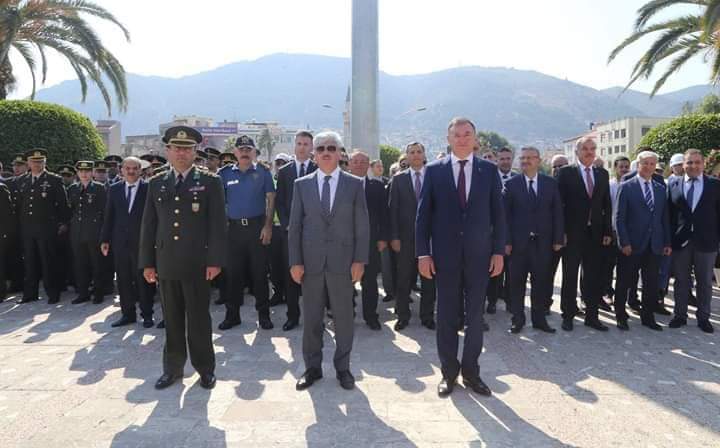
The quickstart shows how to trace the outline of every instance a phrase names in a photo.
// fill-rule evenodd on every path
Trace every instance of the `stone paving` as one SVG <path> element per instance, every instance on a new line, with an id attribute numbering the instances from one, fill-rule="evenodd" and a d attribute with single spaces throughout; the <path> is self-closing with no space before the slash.
<path id="1" fill-rule="evenodd" d="M 392 304 L 383 304 L 381 333 L 369 330 L 358 316 L 352 368 L 358 382 L 355 391 L 343 391 L 336 382 L 332 365 L 333 342 L 326 337 L 324 379 L 305 392 L 295 392 L 294 383 L 302 372 L 301 329 L 283 334 L 284 306 L 273 308 L 274 331 L 258 331 L 253 306 L 243 306 L 243 326 L 215 335 L 218 384 L 212 392 L 202 389 L 188 364 L 184 381 L 160 392 L 152 387 L 161 370 L 162 330 L 134 326 L 112 330 L 109 324 L 119 316 L 119 308 L 110 304 L 69 305 L 73 295 L 67 292 L 58 306 L 50 306 L 44 301 L 23 306 L 10 301 L 0 304 L 0 447 L 216 447 L 329 446 L 456 447 L 466 446 L 515 447 L 577 446 L 720 447 L 720 336 L 701 333 L 692 318 L 684 329 L 656 333 L 640 326 L 638 316 L 633 314 L 630 333 L 619 332 L 614 326 L 605 335 L 589 329 L 577 319 L 575 332 L 547 335 L 527 327 L 520 335 L 508 334 L 509 316 L 501 305 L 496 315 L 486 316 L 491 328 L 485 339 L 486 350 L 481 359 L 481 375 L 495 393 L 491 398 L 477 397 L 460 386 L 447 400 L 436 397 L 436 386 L 440 378 L 433 332 L 421 327 L 416 317 L 402 334 L 393 331 Z M 720 331 L 720 300 L 715 297 L 713 322 Z M 212 305 L 214 326 L 223 318 L 223 307 Z M 549 323 L 559 329 L 560 318 L 555 308 Z M 615 323 L 604 314 L 606 324 Z"/>

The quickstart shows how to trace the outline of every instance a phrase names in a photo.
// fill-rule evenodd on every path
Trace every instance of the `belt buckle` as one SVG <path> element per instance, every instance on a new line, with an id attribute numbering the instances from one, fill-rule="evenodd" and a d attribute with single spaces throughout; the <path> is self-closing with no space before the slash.
<path id="1" fill-rule="evenodd" d="M 240 221 L 242 226 L 248 226 L 248 219 L 244 218 L 243 217 Z"/>

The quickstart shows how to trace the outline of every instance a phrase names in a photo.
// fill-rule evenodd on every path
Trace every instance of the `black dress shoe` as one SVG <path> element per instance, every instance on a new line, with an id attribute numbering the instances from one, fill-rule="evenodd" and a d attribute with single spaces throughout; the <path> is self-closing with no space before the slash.
<path id="1" fill-rule="evenodd" d="M 714 329 L 711 323 L 707 320 L 701 320 L 703 321 L 698 321 L 698 326 L 703 332 L 708 333 L 714 333 Z"/>
<path id="2" fill-rule="evenodd" d="M 38 297 L 28 298 L 24 297 L 20 299 L 15 302 L 19 304 L 24 304 L 34 302 L 39 300 L 39 298 Z"/>
<path id="3" fill-rule="evenodd" d="M 296 390 L 301 391 L 306 389 L 313 385 L 315 382 L 323 377 L 322 370 L 318 368 L 308 368 L 305 372 L 300 378 L 296 384 Z"/>
<path id="4" fill-rule="evenodd" d="M 152 328 L 154 326 L 154 322 L 152 318 L 148 319 L 144 319 L 143 323 L 143 327 L 147 329 L 150 328 Z"/>
<path id="5" fill-rule="evenodd" d="M 422 325 L 426 328 L 430 330 L 435 330 L 436 328 L 436 324 L 434 320 L 430 319 L 422 322 Z"/>
<path id="6" fill-rule="evenodd" d="M 641 321 L 641 324 L 644 326 L 656 331 L 662 331 L 662 327 L 654 321 Z"/>
<path id="7" fill-rule="evenodd" d="M 608 327 L 602 324 L 599 320 L 594 319 L 592 320 L 586 320 L 584 323 L 585 326 L 595 329 L 595 330 L 603 332 L 608 331 Z"/>
<path id="8" fill-rule="evenodd" d="M 156 328 L 161 329 L 165 329 L 165 323 L 164 319 L 157 324 Z"/>
<path id="9" fill-rule="evenodd" d="M 657 314 L 668 316 L 672 315 L 672 313 L 663 306 L 665 305 L 658 305 L 654 312 Z"/>
<path id="10" fill-rule="evenodd" d="M 480 395 L 486 396 L 490 396 L 492 393 L 488 386 L 484 383 L 480 377 L 472 378 L 467 378 L 463 377 L 463 384 L 474 392 Z"/>
<path id="11" fill-rule="evenodd" d="M 674 329 L 675 328 L 679 328 L 683 326 L 687 325 L 687 320 L 688 319 L 675 316 L 669 323 L 669 327 Z"/>
<path id="12" fill-rule="evenodd" d="M 259 325 L 262 329 L 267 330 L 273 329 L 275 327 L 274 326 L 269 316 L 262 316 L 260 317 L 259 318 Z"/>
<path id="13" fill-rule="evenodd" d="M 544 332 L 552 334 L 552 333 L 556 333 L 556 329 L 555 329 L 551 327 L 546 323 L 545 324 L 537 325 L 533 325 L 533 328 Z"/>
<path id="14" fill-rule="evenodd" d="M 182 377 L 179 375 L 173 375 L 168 373 L 164 373 L 155 383 L 155 388 L 159 390 L 164 389 L 170 386 L 176 382 L 176 381 Z"/>
<path id="15" fill-rule="evenodd" d="M 380 331 L 381 329 L 381 325 L 378 320 L 375 320 L 367 322 L 367 326 L 371 329 L 375 331 Z"/>
<path id="16" fill-rule="evenodd" d="M 200 375 L 200 386 L 206 389 L 212 389 L 215 387 L 216 383 L 216 378 L 214 374 L 212 373 L 206 373 Z"/>
<path id="17" fill-rule="evenodd" d="M 456 379 L 451 379 L 443 378 L 439 384 L 437 389 L 439 397 L 446 397 L 452 393 L 454 389 Z"/>
<path id="18" fill-rule="evenodd" d="M 336 377 L 338 380 L 342 388 L 346 390 L 352 390 L 355 386 L 355 380 L 353 376 L 349 370 L 341 371 L 336 373 Z"/>
<path id="19" fill-rule="evenodd" d="M 519 324 L 512 324 L 510 328 L 510 332 L 514 334 L 516 334 L 520 332 L 524 326 L 525 325 Z"/>
<path id="20" fill-rule="evenodd" d="M 624 331 L 628 331 L 629 329 L 629 324 L 628 326 L 627 320 L 618 320 L 617 323 L 617 328 Z"/>
<path id="21" fill-rule="evenodd" d="M 285 331 L 289 331 L 295 328 L 299 325 L 298 321 L 293 319 L 292 320 L 288 319 L 284 324 L 282 328 L 284 332 Z"/>
<path id="22" fill-rule="evenodd" d="M 613 311 L 612 310 L 611 306 L 603 299 L 600 299 L 598 306 L 600 309 L 609 312 Z"/>
<path id="23" fill-rule="evenodd" d="M 400 319 L 402 320 L 398 320 L 395 325 L 394 328 L 395 331 L 400 331 L 404 329 L 408 326 L 409 322 L 408 320 Z"/>
<path id="24" fill-rule="evenodd" d="M 573 320 L 571 319 L 563 319 L 563 321 L 561 327 L 564 331 L 572 331 L 573 329 Z"/>
<path id="25" fill-rule="evenodd" d="M 136 323 L 136 318 L 131 318 L 126 316 L 122 316 L 122 317 L 113 323 L 111 325 L 112 328 L 115 328 L 127 325 Z"/>
<path id="26" fill-rule="evenodd" d="M 496 304 L 492 303 L 488 303 L 487 306 L 486 312 L 489 314 L 495 314 L 496 312 Z"/>
<path id="27" fill-rule="evenodd" d="M 394 297 L 391 295 L 386 295 L 382 300 L 382 302 L 386 302 L 384 303 L 390 302 L 394 300 Z"/>
<path id="28" fill-rule="evenodd" d="M 85 296 L 81 297 L 79 296 L 77 297 L 71 301 L 71 304 L 76 305 L 74 304 L 79 304 L 83 303 L 88 302 L 91 300 L 89 296 Z"/>
<path id="29" fill-rule="evenodd" d="M 218 328 L 221 330 L 228 330 L 232 328 L 241 324 L 241 318 L 233 319 L 226 318 L 219 324 Z"/>

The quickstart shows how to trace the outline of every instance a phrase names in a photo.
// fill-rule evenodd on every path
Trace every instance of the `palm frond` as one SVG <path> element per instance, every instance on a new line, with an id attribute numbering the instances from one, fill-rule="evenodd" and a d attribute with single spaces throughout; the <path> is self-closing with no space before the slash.
<path id="1" fill-rule="evenodd" d="M 628 46 L 641 38 L 653 33 L 666 30 L 683 30 L 687 33 L 702 31 L 701 20 L 701 16 L 697 15 L 690 15 L 679 18 L 672 19 L 653 25 L 641 30 L 636 31 L 627 38 L 611 52 L 608 58 L 608 64 L 616 58 L 618 54 Z"/>
<path id="2" fill-rule="evenodd" d="M 36 77 L 35 73 L 36 69 L 36 63 L 30 45 L 22 42 L 15 42 L 11 45 L 18 51 L 28 66 L 31 74 L 32 84 L 32 88 L 31 99 L 34 99 L 36 91 Z"/>
<path id="3" fill-rule="evenodd" d="M 698 45 L 694 45 L 692 46 L 686 47 L 685 51 L 672 61 L 670 65 L 665 72 L 656 82 L 650 94 L 652 98 L 662 87 L 670 76 L 674 74 L 688 61 L 705 48 Z"/>
<path id="4" fill-rule="evenodd" d="M 702 6 L 706 5 L 711 0 L 652 0 L 639 8 L 637 12 L 638 16 L 635 23 L 635 30 L 638 31 L 644 27 L 650 19 L 668 7 L 676 6 L 682 4 L 692 4 Z"/>

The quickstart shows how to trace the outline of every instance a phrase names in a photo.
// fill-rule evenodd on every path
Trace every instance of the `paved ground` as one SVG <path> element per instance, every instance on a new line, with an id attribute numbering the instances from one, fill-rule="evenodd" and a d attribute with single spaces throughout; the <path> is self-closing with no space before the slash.
<path id="1" fill-rule="evenodd" d="M 394 333 L 391 309 L 382 310 L 383 330 L 379 334 L 368 329 L 357 319 L 353 369 L 359 385 L 352 393 L 339 389 L 331 364 L 333 344 L 328 336 L 325 351 L 325 379 L 301 394 L 294 390 L 295 379 L 303 372 L 300 329 L 285 335 L 280 328 L 258 332 L 253 308 L 244 305 L 242 327 L 215 335 L 219 383 L 212 392 L 202 389 L 188 364 L 185 381 L 161 392 L 152 388 L 159 373 L 163 335 L 160 329 L 143 330 L 141 326 L 112 330 L 109 324 L 119 316 L 119 308 L 111 305 L 68 305 L 72 295 L 66 294 L 59 306 L 49 306 L 44 302 L 19 306 L 9 302 L 0 304 L 0 447 L 147 447 L 388 446 L 484 446 L 497 447 L 591 446 L 720 447 L 720 336 L 701 334 L 693 319 L 687 328 L 656 333 L 641 327 L 635 315 L 628 334 L 614 328 L 602 335 L 577 323 L 575 332 L 546 335 L 527 328 L 520 336 L 507 334 L 509 315 L 502 310 L 487 319 L 491 327 L 481 361 L 481 375 L 495 393 L 491 398 L 476 397 L 460 386 L 449 399 L 438 399 L 435 387 L 440 378 L 433 333 L 419 326 L 417 318 L 403 334 Z M 279 328 L 284 320 L 284 308 L 274 308 L 274 322 Z M 212 305 L 215 326 L 222 318 L 221 307 Z M 550 324 L 559 328 L 559 316 L 554 309 Z M 714 322 L 720 330 L 720 317 L 715 313 Z M 720 312 L 720 300 L 715 299 L 714 309 Z"/>

